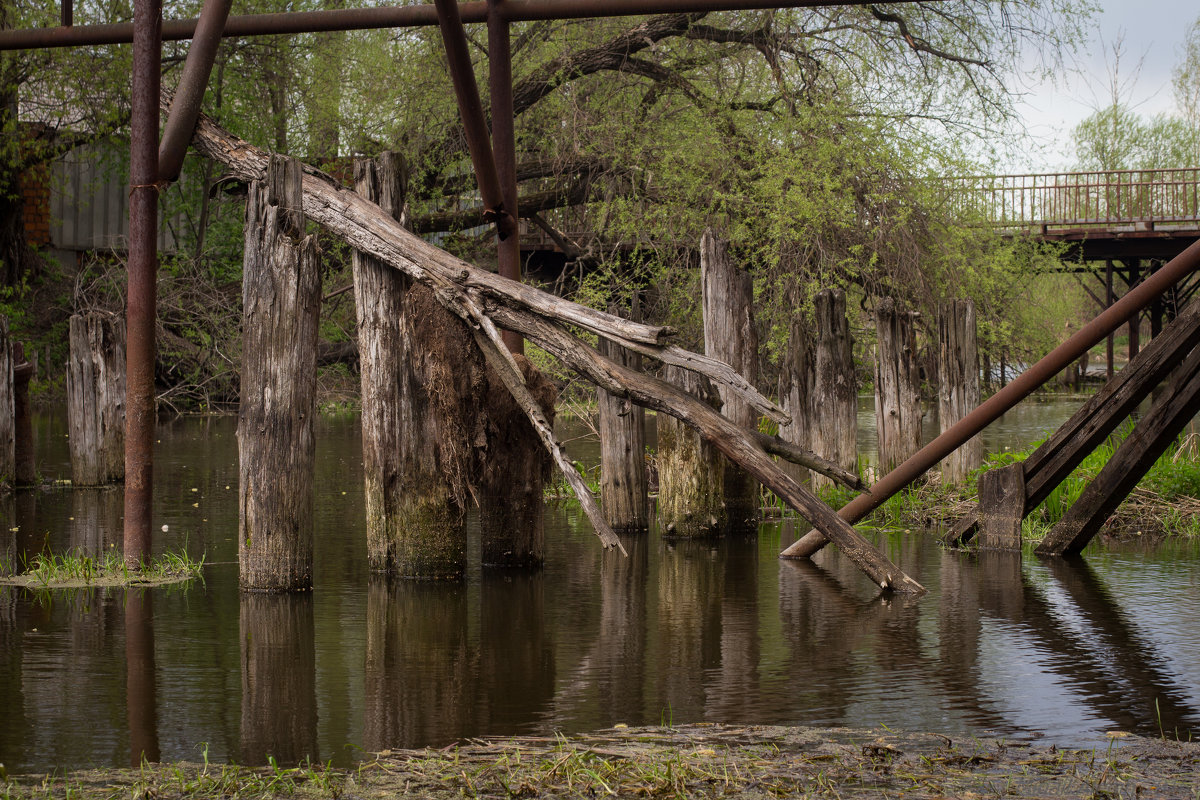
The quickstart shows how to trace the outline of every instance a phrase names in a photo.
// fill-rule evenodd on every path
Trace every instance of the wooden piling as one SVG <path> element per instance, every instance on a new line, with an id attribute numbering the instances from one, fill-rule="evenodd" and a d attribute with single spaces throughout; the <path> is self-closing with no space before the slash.
<path id="1" fill-rule="evenodd" d="M 877 432 L 881 473 L 888 473 L 920 449 L 921 413 L 919 404 L 915 333 L 913 321 L 914 313 L 897 309 L 894 301 L 889 297 L 881 300 L 876 309 L 877 346 L 876 350 L 875 389 Z"/>
<path id="2" fill-rule="evenodd" d="M 970 300 L 957 300 L 940 305 L 938 322 L 939 340 L 939 423 L 941 432 L 945 432 L 979 404 L 980 396 L 976 317 L 974 305 Z M 983 452 L 981 437 L 977 434 L 943 460 L 941 467 L 942 483 L 953 484 L 962 483 L 969 473 L 981 465 Z"/>
<path id="3" fill-rule="evenodd" d="M 789 422 L 781 424 L 778 431 L 779 437 L 785 441 L 812 451 L 812 427 L 810 423 L 811 406 L 810 402 L 813 392 L 813 335 L 802 314 L 795 314 L 790 324 L 788 343 L 781 366 L 777 392 L 781 406 L 790 418 Z M 782 461 L 779 467 L 800 484 L 811 484 L 811 472 L 807 467 Z"/>
<path id="4" fill-rule="evenodd" d="M 601 504 L 605 517 L 614 531 L 645 531 L 649 525 L 648 480 L 645 459 L 644 409 L 625 398 L 616 397 L 601 388 L 597 388 L 598 418 L 601 448 Z M 619 364 L 641 370 L 641 357 L 599 336 L 599 354 Z"/>
<path id="5" fill-rule="evenodd" d="M 24 348 L 21 342 L 13 342 L 11 352 L 13 376 L 14 434 L 15 468 L 14 475 L 16 486 L 33 486 L 37 481 L 37 477 L 32 426 L 32 412 L 29 394 L 29 385 L 34 374 L 35 364 L 26 360 Z"/>
<path id="6" fill-rule="evenodd" d="M 1154 404 L 1149 413 L 1139 421 L 1093 481 L 1089 484 L 1064 516 L 1051 530 L 1035 550 L 1040 555 L 1067 555 L 1079 553 L 1100 529 L 1112 513 L 1200 410 L 1200 347 L 1196 347 L 1181 366 L 1178 377 Z"/>
<path id="7" fill-rule="evenodd" d="M 485 566 L 517 568 L 538 568 L 544 561 L 544 482 L 549 476 L 551 462 L 528 418 L 494 369 L 487 369 L 486 435 L 486 452 L 482 454 L 479 472 L 479 491 L 481 558 Z M 524 355 L 514 354 L 528 388 L 549 422 L 553 423 L 557 391 L 547 378 L 540 373 Z"/>
<path id="8" fill-rule="evenodd" d="M 301 591 L 312 588 L 312 506 L 317 332 L 322 292 L 316 236 L 305 235 L 299 160 L 272 155 L 264 182 L 252 181 L 247 200 L 243 287 L 243 346 L 238 437 L 240 461 L 239 508 L 239 548 L 240 584 L 243 591 L 270 592 Z"/>
<path id="9" fill-rule="evenodd" d="M 15 481 L 16 458 L 15 447 L 15 402 L 12 349 L 7 318 L 0 315 L 0 492 L 12 487 Z"/>
<path id="10" fill-rule="evenodd" d="M 1005 550 L 1021 550 L 1021 530 L 1024 513 L 1025 487 L 1024 468 L 1020 461 L 1007 466 L 990 470 L 982 474 L 979 479 L 980 548 Z"/>
<path id="11" fill-rule="evenodd" d="M 696 537 L 720 534 L 726 526 L 726 511 L 724 499 L 724 461 L 719 452 L 696 432 L 673 417 L 659 414 L 657 451 L 659 486 L 657 513 L 659 528 L 663 535 L 679 537 Z M 704 377 L 678 367 L 669 366 L 664 369 L 663 379 L 716 407 L 720 402 L 717 392 Z"/>
<path id="12" fill-rule="evenodd" d="M 758 338 L 753 319 L 753 282 L 749 271 L 737 267 L 730 256 L 727 242 L 720 239 L 709 228 L 701 237 L 700 252 L 704 326 L 705 354 L 727 363 L 753 386 L 758 376 Z M 743 469 L 721 458 L 725 465 L 723 481 L 727 520 L 729 525 L 742 526 L 757 523 L 759 512 L 758 483 Z M 721 413 L 743 429 L 758 430 L 758 413 L 748 402 L 722 385 L 718 389 L 722 403 Z"/>
<path id="13" fill-rule="evenodd" d="M 73 483 L 78 486 L 95 486 L 121 482 L 124 478 L 125 395 L 126 391 L 125 325 L 119 316 L 90 311 L 87 315 L 72 315 L 69 321 L 70 354 L 66 373 L 69 440 Z"/>
<path id="14" fill-rule="evenodd" d="M 846 313 L 845 293 L 840 289 L 823 289 L 814 297 L 817 333 L 814 364 L 813 388 L 810 398 L 811 449 L 816 453 L 857 475 L 857 388 L 853 360 L 853 342 Z M 833 486 L 833 480 L 814 472 L 812 478 L 814 488 Z"/>
<path id="15" fill-rule="evenodd" d="M 469 480 L 473 471 L 472 443 L 483 436 L 479 413 L 485 379 L 484 364 L 465 325 L 437 302 L 428 288 L 371 257 L 355 251 L 352 261 L 354 279 L 362 392 L 362 426 L 368 559 L 371 570 L 403 577 L 441 579 L 462 577 L 466 561 L 466 511 L 470 498 Z M 406 176 L 404 163 L 398 154 L 384 152 L 376 162 L 365 158 L 355 163 L 356 191 L 399 220 L 403 210 Z"/>

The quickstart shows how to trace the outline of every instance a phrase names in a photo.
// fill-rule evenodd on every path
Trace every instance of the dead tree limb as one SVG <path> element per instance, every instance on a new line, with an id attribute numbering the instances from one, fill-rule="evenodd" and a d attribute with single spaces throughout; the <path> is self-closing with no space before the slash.
<path id="1" fill-rule="evenodd" d="M 680 419 L 694 427 L 728 457 L 753 474 L 832 541 L 882 588 L 916 594 L 926 591 L 816 497 L 785 474 L 757 442 L 753 433 L 741 428 L 701 402 L 658 379 L 610 362 L 559 325 L 574 325 L 606 337 L 627 348 L 699 372 L 735 391 L 773 419 L 788 416 L 733 373 L 728 366 L 666 344 L 671 329 L 633 322 L 557 298 L 539 290 L 478 269 L 418 238 L 380 209 L 315 169 L 305 168 L 303 213 L 354 247 L 431 286 L 440 302 L 471 321 L 479 342 L 504 377 L 513 378 L 502 354 L 495 352 L 495 325 L 519 332 L 607 391 Z M 268 155 L 201 117 L 193 143 L 202 154 L 222 162 L 235 175 L 246 182 L 264 175 Z M 586 489 L 576 490 L 600 537 L 611 533 Z M 523 403 L 536 429 L 558 459 L 562 458 L 548 425 L 540 425 L 533 410 Z M 563 470 L 569 480 L 573 471 L 568 464 Z"/>

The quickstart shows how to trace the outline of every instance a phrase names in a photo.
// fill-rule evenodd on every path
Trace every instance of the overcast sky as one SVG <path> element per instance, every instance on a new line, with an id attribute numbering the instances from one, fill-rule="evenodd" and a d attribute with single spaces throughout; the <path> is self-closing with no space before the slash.
<path id="1" fill-rule="evenodd" d="M 1011 161 L 1014 171 L 1054 171 L 1071 167 L 1074 158 L 1069 139 L 1072 128 L 1095 110 L 1109 104 L 1113 44 L 1123 35 L 1123 47 L 1118 71 L 1127 90 L 1124 99 L 1143 115 L 1172 111 L 1175 99 L 1170 85 L 1172 69 L 1181 59 L 1184 38 L 1188 29 L 1200 14 L 1200 3 L 1191 0 L 1098 0 L 1102 10 L 1095 18 L 1091 42 L 1080 57 L 1079 74 L 1066 76 L 1057 86 L 1044 85 L 1028 87 L 1029 96 L 1017 106 L 1038 145 Z M 1134 81 L 1134 73 L 1140 61 L 1141 68 Z"/>

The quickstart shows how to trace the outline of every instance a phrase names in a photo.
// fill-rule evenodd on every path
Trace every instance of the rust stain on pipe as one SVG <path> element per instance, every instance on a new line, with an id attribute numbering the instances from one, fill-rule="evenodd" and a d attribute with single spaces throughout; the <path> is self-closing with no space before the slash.
<path id="1" fill-rule="evenodd" d="M 859 520 L 935 465 L 943 458 L 1057 374 L 1177 282 L 1200 266 L 1200 241 L 1194 243 L 1073 335 L 958 422 L 878 481 L 865 493 L 857 497 L 838 511 L 839 516 L 851 523 Z M 806 558 L 820 550 L 829 541 L 817 531 L 811 531 L 780 554 L 784 558 Z"/>

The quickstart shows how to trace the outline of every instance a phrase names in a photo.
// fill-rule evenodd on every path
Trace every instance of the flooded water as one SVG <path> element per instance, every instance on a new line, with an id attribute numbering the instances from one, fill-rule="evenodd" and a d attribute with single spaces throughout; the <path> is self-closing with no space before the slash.
<path id="1" fill-rule="evenodd" d="M 0 586 L 0 761 L 15 772 L 129 763 L 144 751 L 152 758 L 265 763 L 266 759 L 352 762 L 363 750 L 448 744 L 463 737 L 593 729 L 610 725 L 711 722 L 890 727 L 1043 739 L 1066 745 L 1103 744 L 1108 730 L 1189 736 L 1200 728 L 1200 542 L 1175 543 L 1158 549 L 1090 549 L 1083 562 L 1042 561 L 1027 555 L 946 553 L 928 532 L 882 539 L 884 550 L 931 592 L 920 599 L 884 596 L 832 548 L 809 562 L 781 562 L 776 555 L 800 533 L 787 521 L 763 525 L 757 535 L 706 542 L 669 542 L 652 533 L 624 540 L 630 557 L 604 553 L 574 505 L 556 505 L 547 514 L 547 566 L 535 575 L 471 570 L 463 584 L 386 582 L 366 573 L 358 419 L 321 420 L 318 435 L 315 590 L 298 597 L 241 596 L 236 585 L 237 456 L 232 417 L 184 418 L 159 426 L 156 454 L 155 547 L 207 554 L 204 583 L 181 588 L 39 592 Z M 43 547 L 97 550 L 120 546 L 120 491 L 36 490 L 0 501 L 0 557 L 17 562 Z M 46 477 L 69 475 L 62 420 L 38 423 L 39 462 Z M 1049 404 L 1019 432 L 995 433 L 1016 448 L 1061 421 L 1078 403 Z"/>

